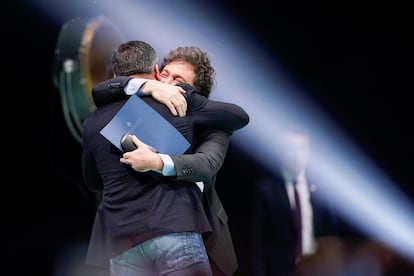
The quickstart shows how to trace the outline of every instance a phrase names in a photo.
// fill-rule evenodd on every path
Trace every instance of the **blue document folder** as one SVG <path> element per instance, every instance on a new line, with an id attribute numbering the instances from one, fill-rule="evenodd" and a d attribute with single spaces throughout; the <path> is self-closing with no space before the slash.
<path id="1" fill-rule="evenodd" d="M 114 117 L 100 132 L 102 135 L 118 148 L 122 151 L 120 141 L 123 135 L 127 133 L 137 136 L 141 141 L 151 146 L 161 153 L 170 154 L 182 154 L 189 148 L 190 144 L 182 134 L 171 124 L 149 105 L 136 95 L 132 95 Z"/>

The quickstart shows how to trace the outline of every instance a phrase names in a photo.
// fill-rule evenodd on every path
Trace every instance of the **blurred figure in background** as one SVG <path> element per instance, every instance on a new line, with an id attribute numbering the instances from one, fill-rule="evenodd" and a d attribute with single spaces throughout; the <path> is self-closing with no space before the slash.
<path id="1" fill-rule="evenodd" d="M 251 274 L 257 276 L 302 275 L 302 271 L 310 269 L 315 260 L 309 261 L 318 253 L 331 257 L 329 261 L 324 261 L 325 271 L 329 271 L 329 266 L 336 267 L 336 261 L 341 258 L 342 251 L 341 244 L 335 237 L 337 230 L 336 216 L 332 208 L 327 203 L 318 201 L 317 193 L 318 193 L 317 179 L 311 178 L 308 174 L 307 169 L 311 154 L 311 140 L 306 130 L 297 126 L 289 126 L 281 135 L 279 139 L 275 141 L 275 148 L 270 150 L 275 152 L 276 159 L 270 171 L 263 172 L 263 177 L 253 184 L 252 215 L 249 257 L 251 262 Z"/>

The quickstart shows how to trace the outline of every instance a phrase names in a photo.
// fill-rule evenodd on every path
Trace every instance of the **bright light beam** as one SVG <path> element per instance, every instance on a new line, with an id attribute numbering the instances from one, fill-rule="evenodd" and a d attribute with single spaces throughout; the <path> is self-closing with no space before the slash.
<path id="1" fill-rule="evenodd" d="M 414 261 L 414 210 L 412 201 L 397 189 L 398 185 L 392 181 L 350 141 L 348 137 L 331 122 L 326 114 L 322 114 L 318 109 L 280 68 L 276 61 L 240 29 L 231 23 L 232 18 L 218 10 L 201 3 L 186 1 L 147 1 L 139 3 L 135 1 L 95 1 L 91 3 L 81 1 L 77 5 L 73 2 L 51 3 L 45 0 L 44 9 L 55 11 L 52 16 L 59 16 L 59 11 L 66 16 L 71 10 L 76 17 L 83 14 L 87 11 L 110 18 L 124 30 L 128 38 L 148 41 L 156 48 L 161 56 L 174 47 L 185 45 L 196 45 L 209 52 L 217 72 L 218 87 L 211 97 L 215 99 L 237 103 L 246 109 L 250 115 L 251 121 L 249 125 L 233 135 L 232 141 L 259 162 L 261 166 L 268 166 L 273 157 L 269 156 L 286 118 L 309 126 L 312 139 L 317 142 L 313 149 L 313 170 L 321 176 L 326 196 L 335 202 L 344 216 L 357 224 L 369 234 L 385 243 L 410 259 Z"/>

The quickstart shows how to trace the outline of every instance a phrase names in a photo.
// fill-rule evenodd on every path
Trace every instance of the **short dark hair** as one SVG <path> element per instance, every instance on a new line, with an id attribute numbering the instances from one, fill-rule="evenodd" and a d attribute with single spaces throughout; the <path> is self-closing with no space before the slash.
<path id="1" fill-rule="evenodd" d="M 149 44 L 143 41 L 136 40 L 132 40 L 121 44 L 115 50 L 112 55 L 111 60 L 112 67 L 113 73 L 117 76 L 128 76 L 136 74 L 150 74 L 153 72 L 155 64 L 157 63 L 157 55 L 155 49 Z"/>

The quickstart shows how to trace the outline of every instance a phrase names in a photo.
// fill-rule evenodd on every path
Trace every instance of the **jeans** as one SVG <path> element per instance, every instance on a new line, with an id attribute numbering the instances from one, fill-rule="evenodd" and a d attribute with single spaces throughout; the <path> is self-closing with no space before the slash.
<path id="1" fill-rule="evenodd" d="M 142 243 L 124 252 L 110 260 L 110 264 L 111 276 L 156 276 L 160 275 L 171 276 L 211 276 L 212 274 L 207 253 L 200 233 L 186 232 L 181 233 L 172 233 L 157 237 Z"/>

